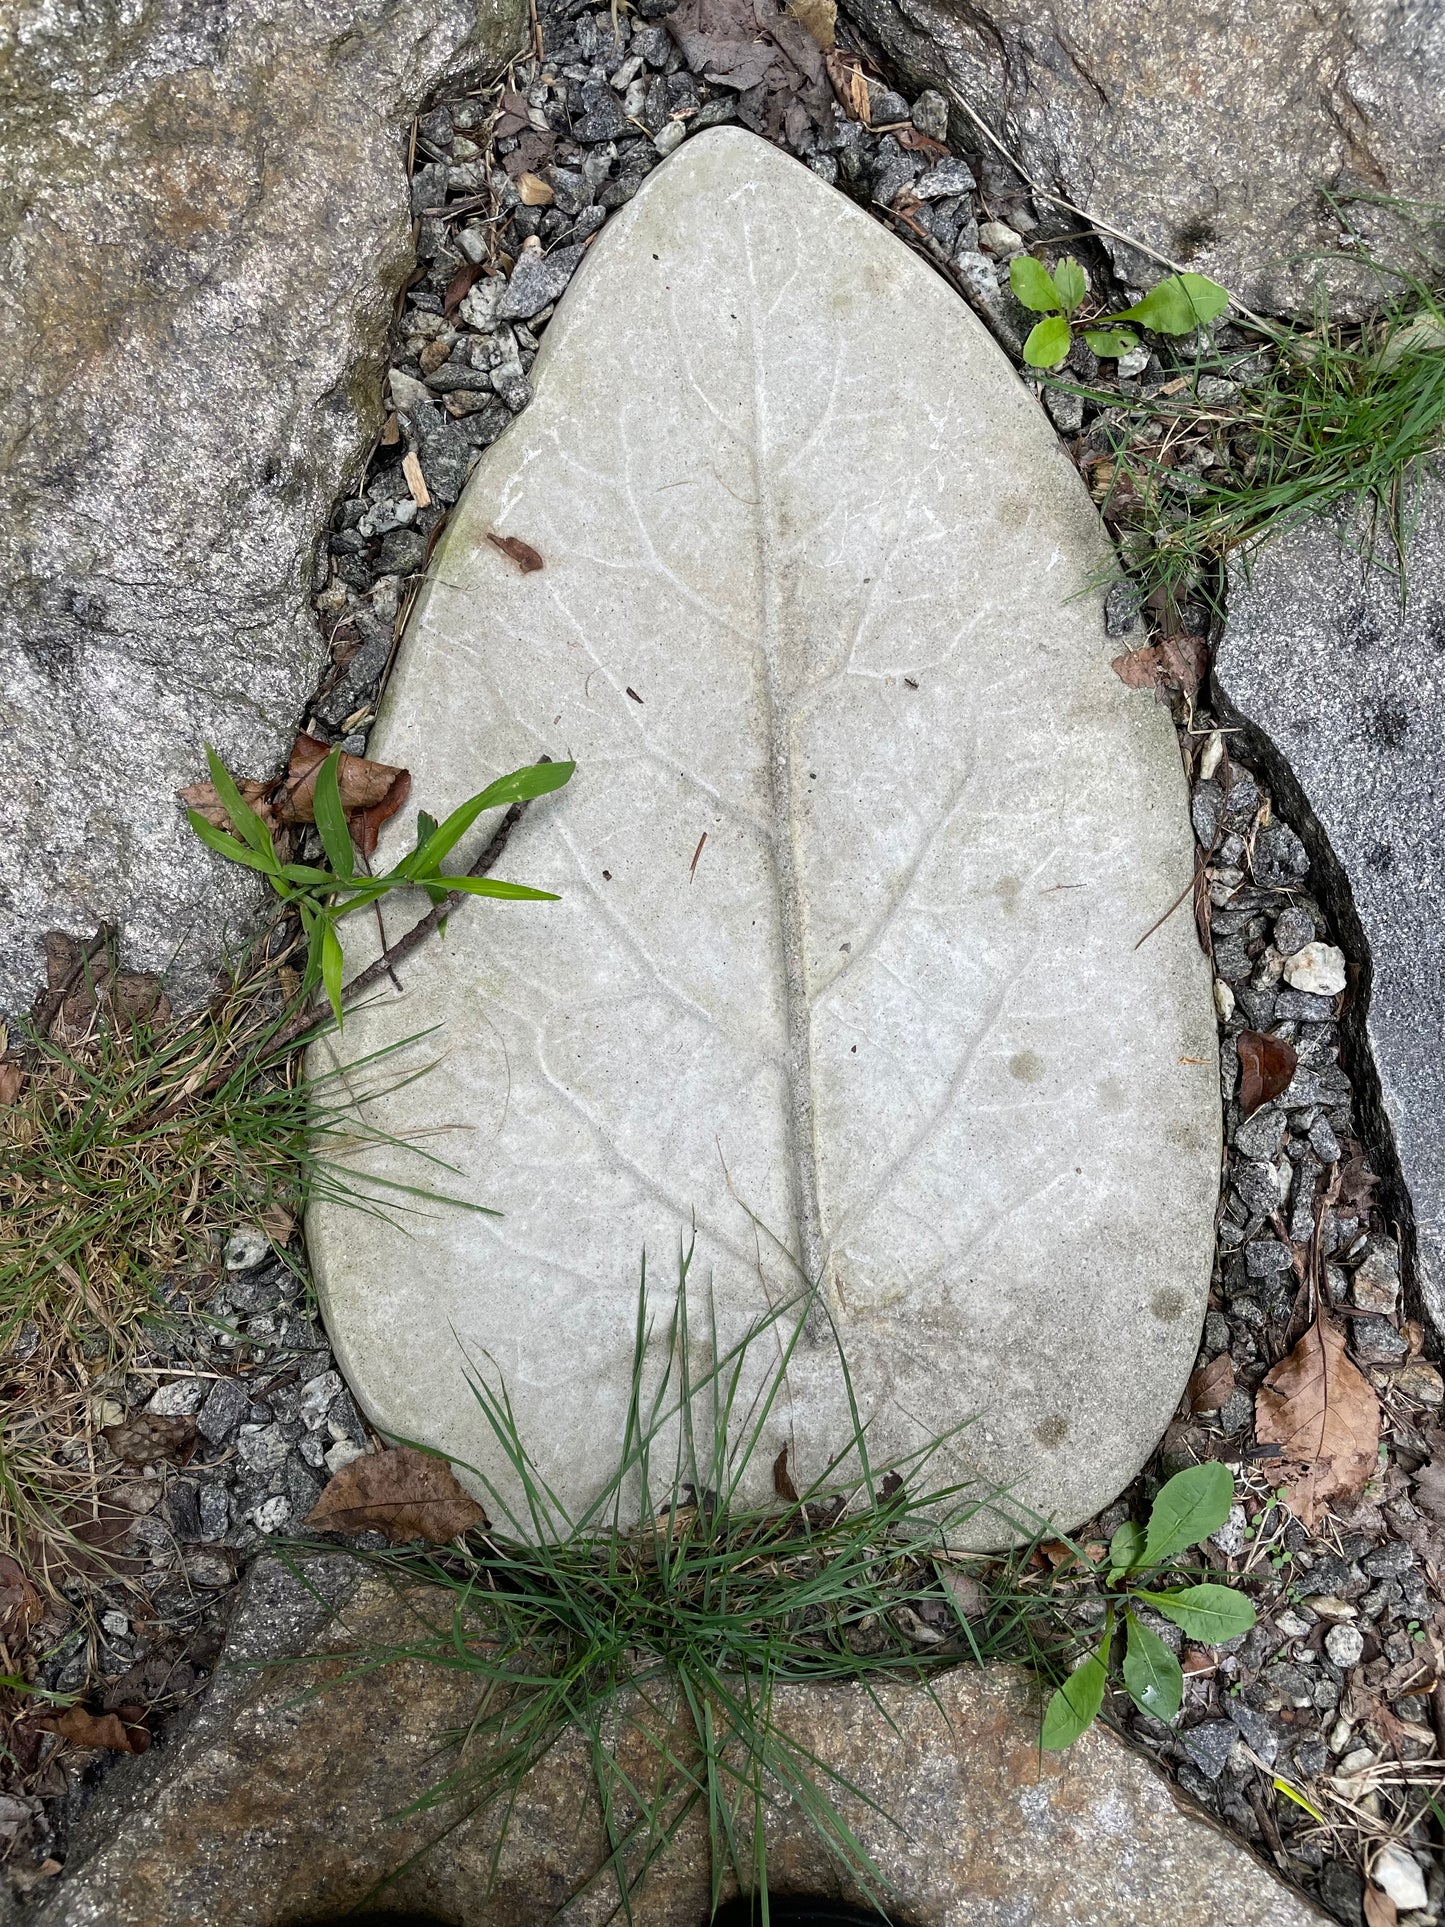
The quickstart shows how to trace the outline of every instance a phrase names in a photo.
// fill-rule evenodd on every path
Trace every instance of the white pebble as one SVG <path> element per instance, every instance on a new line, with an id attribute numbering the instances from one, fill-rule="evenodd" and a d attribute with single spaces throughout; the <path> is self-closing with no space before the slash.
<path id="1" fill-rule="evenodd" d="M 665 157 L 675 151 L 683 142 L 686 132 L 685 124 L 679 120 L 669 120 L 654 138 L 654 145 L 659 154 Z"/>
<path id="2" fill-rule="evenodd" d="M 276 1533 L 282 1531 L 290 1524 L 292 1508 L 288 1499 L 280 1494 L 268 1498 L 255 1507 L 250 1516 L 258 1529 L 263 1533 Z"/>
<path id="3" fill-rule="evenodd" d="M 1334 1626 L 1326 1636 L 1324 1644 L 1330 1659 L 1337 1665 L 1346 1669 L 1357 1665 L 1362 1658 L 1364 1647 L 1363 1635 L 1353 1623 L 1343 1622 Z"/>
<path id="4" fill-rule="evenodd" d="M 364 1455 L 364 1448 L 343 1437 L 324 1454 L 326 1468 L 334 1476 L 357 1459 Z"/>
<path id="5" fill-rule="evenodd" d="M 430 392 L 420 380 L 397 369 L 392 369 L 388 376 L 391 405 L 397 412 L 405 414 L 417 406 L 433 399 Z"/>
<path id="6" fill-rule="evenodd" d="M 497 313 L 506 284 L 500 275 L 479 280 L 462 301 L 458 311 L 461 318 L 466 324 L 482 333 L 491 333 L 497 325 Z M 391 376 L 394 393 L 397 376 L 394 370 Z M 429 391 L 424 392 L 430 400 Z"/>
<path id="7" fill-rule="evenodd" d="M 1422 1870 L 1414 1857 L 1398 1844 L 1390 1843 L 1383 1847 L 1370 1868 L 1371 1878 L 1386 1894 L 1401 1913 L 1425 1909 L 1428 1903 L 1427 1885 Z"/>
<path id="8" fill-rule="evenodd" d="M 1223 758 L 1224 746 L 1222 732 L 1215 730 L 1210 734 L 1200 755 L 1198 773 L 1200 780 L 1209 780 L 1214 776 Z"/>
<path id="9" fill-rule="evenodd" d="M 1231 1509 L 1225 1524 L 1210 1536 L 1212 1542 L 1227 1555 L 1238 1554 L 1244 1550 L 1247 1515 L 1243 1506 L 1236 1504 Z"/>
<path id="10" fill-rule="evenodd" d="M 1284 964 L 1283 973 L 1285 979 L 1293 989 L 1310 994 L 1331 996 L 1343 990 L 1346 982 L 1345 957 L 1339 948 L 1314 940 L 1292 955 Z"/>
<path id="11" fill-rule="evenodd" d="M 1216 979 L 1214 985 L 1214 1000 L 1217 1013 L 1221 1022 L 1228 1022 L 1234 1013 L 1236 1000 L 1231 986 L 1222 979 Z"/>
<path id="12" fill-rule="evenodd" d="M 980 225 L 978 232 L 979 248 L 995 256 L 1010 256 L 1021 252 L 1023 248 L 1022 236 L 1012 227 L 1000 221 L 989 221 Z"/>
<path id="13" fill-rule="evenodd" d="M 257 1227 L 242 1226 L 232 1234 L 225 1248 L 224 1261 L 226 1269 L 232 1271 L 251 1270 L 264 1262 L 271 1252 L 271 1243 L 264 1232 Z"/>

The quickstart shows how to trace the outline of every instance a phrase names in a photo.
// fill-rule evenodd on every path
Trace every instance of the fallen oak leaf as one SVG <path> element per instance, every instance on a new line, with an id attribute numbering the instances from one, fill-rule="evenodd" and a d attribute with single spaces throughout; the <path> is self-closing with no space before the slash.
<path id="1" fill-rule="evenodd" d="M 487 534 L 487 540 L 516 564 L 524 575 L 544 569 L 544 559 L 534 547 L 516 536 L 503 536 L 489 530 Z"/>
<path id="2" fill-rule="evenodd" d="M 406 1445 L 356 1459 L 332 1478 L 304 1523 L 318 1530 L 345 1533 L 379 1530 L 395 1544 L 418 1538 L 443 1545 L 471 1527 L 488 1523 L 483 1508 L 462 1488 L 445 1459 Z"/>
<path id="3" fill-rule="evenodd" d="M 799 1496 L 788 1469 L 788 1448 L 786 1444 L 779 1452 L 773 1464 L 773 1482 L 775 1492 L 778 1498 L 790 1504 L 796 1504 Z"/>
<path id="4" fill-rule="evenodd" d="M 1237 1045 L 1241 1071 L 1238 1094 L 1241 1114 L 1245 1117 L 1284 1092 L 1293 1078 L 1298 1062 L 1296 1048 L 1287 1040 L 1245 1029 L 1238 1034 Z"/>
<path id="5" fill-rule="evenodd" d="M 76 1704 L 37 1723 L 44 1729 L 50 1731 L 78 1746 L 138 1754 L 149 1750 L 150 1734 L 143 1721 L 123 1716 L 140 1712 L 137 1707 L 125 1707 L 116 1712 L 95 1715 Z"/>
<path id="6" fill-rule="evenodd" d="M 19 1063 L 0 1063 L 0 1107 L 12 1105 L 18 1101 L 25 1082 L 25 1075 Z"/>
<path id="7" fill-rule="evenodd" d="M 1329 1499 L 1357 1497 L 1376 1468 L 1381 1419 L 1378 1399 L 1368 1382 L 1346 1356 L 1344 1332 L 1321 1312 L 1292 1351 L 1269 1372 L 1256 1395 L 1256 1435 L 1259 1443 L 1281 1445 L 1284 1458 L 1303 1467 L 1302 1473 L 1289 1481 L 1289 1505 L 1303 1524 L 1312 1528 Z"/>

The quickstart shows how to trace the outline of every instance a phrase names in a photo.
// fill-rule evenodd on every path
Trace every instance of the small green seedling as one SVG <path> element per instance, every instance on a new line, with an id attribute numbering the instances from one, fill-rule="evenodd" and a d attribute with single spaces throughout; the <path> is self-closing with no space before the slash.
<path id="1" fill-rule="evenodd" d="M 1188 272 L 1165 277 L 1132 307 L 1104 317 L 1082 331 L 1087 344 L 1100 358 L 1117 358 L 1130 354 L 1139 343 L 1135 331 L 1112 324 L 1131 321 L 1155 333 L 1184 335 L 1220 314 L 1230 301 L 1226 290 L 1206 277 Z M 1089 289 L 1085 271 L 1074 257 L 1066 257 L 1051 272 L 1031 255 L 1018 254 L 1010 262 L 1010 287 L 1024 307 L 1045 317 L 1034 326 L 1023 347 L 1026 364 L 1042 368 L 1056 367 L 1069 354 L 1075 323 L 1073 318 Z"/>
<path id="2" fill-rule="evenodd" d="M 1219 1529 L 1228 1518 L 1234 1498 L 1234 1478 L 1226 1466 L 1210 1463 L 1189 1468 L 1173 1477 L 1159 1490 L 1146 1529 L 1129 1520 L 1119 1527 L 1109 1547 L 1107 1583 L 1110 1592 L 1101 1644 L 1053 1694 L 1044 1716 L 1042 1743 L 1048 1749 L 1066 1748 L 1084 1732 L 1101 1710 L 1107 1685 L 1116 1620 L 1123 1617 L 1126 1639 L 1122 1668 L 1123 1684 L 1139 1710 L 1167 1723 L 1178 1715 L 1183 1695 L 1183 1668 L 1169 1647 L 1136 1616 L 1135 1603 L 1144 1603 L 1180 1627 L 1187 1637 L 1202 1645 L 1218 1645 L 1248 1631 L 1255 1623 L 1254 1605 L 1231 1587 L 1211 1582 L 1153 1591 L 1135 1583 Z"/>
<path id="3" fill-rule="evenodd" d="M 441 824 L 423 812 L 418 814 L 416 848 L 379 878 L 357 873 L 355 853 L 339 789 L 340 749 L 332 749 L 317 774 L 313 812 L 330 869 L 280 861 L 267 823 L 247 804 L 223 763 L 208 744 L 206 752 L 212 783 L 236 833 L 221 831 L 193 808 L 187 812 L 190 825 L 200 839 L 219 854 L 265 875 L 276 892 L 299 916 L 308 946 L 302 994 L 323 986 L 338 1024 L 342 1023 L 343 950 L 335 925 L 395 889 L 422 889 L 437 906 L 453 891 L 505 900 L 556 901 L 556 894 L 486 877 L 443 874 L 439 866 L 480 814 L 488 810 L 526 802 L 564 786 L 576 767 L 569 761 L 539 763 L 509 773 L 463 803 Z"/>

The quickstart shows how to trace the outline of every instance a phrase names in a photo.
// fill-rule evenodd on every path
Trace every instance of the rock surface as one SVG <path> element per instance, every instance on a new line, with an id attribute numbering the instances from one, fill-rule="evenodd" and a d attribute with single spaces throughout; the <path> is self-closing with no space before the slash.
<path id="1" fill-rule="evenodd" d="M 1177 745 L 1163 710 L 1123 689 L 1088 578 L 1107 553 L 1097 517 L 1045 420 L 965 305 L 875 222 L 754 136 L 719 129 L 688 142 L 606 229 L 552 322 L 533 374 L 537 399 L 484 457 L 445 535 L 370 750 L 414 770 L 416 798 L 439 815 L 495 774 L 547 752 L 579 760 L 571 787 L 533 809 L 509 844 L 502 874 L 561 893 L 555 906 L 476 905 L 406 969 L 406 992 L 347 1022 L 350 1055 L 440 1024 L 444 1064 L 366 1112 L 385 1131 L 465 1126 L 440 1144 L 498 1220 L 438 1212 L 404 1226 L 320 1206 L 309 1228 L 329 1325 L 347 1376 L 380 1425 L 502 1474 L 465 1373 L 486 1357 L 508 1382 L 525 1444 L 569 1505 L 593 1494 L 622 1435 L 640 1259 L 664 1299 L 695 1216 L 694 1330 L 709 1306 L 726 1341 L 806 1279 L 820 1279 L 852 1368 L 876 1461 L 973 1420 L 932 1471 L 993 1481 L 1064 1526 L 1087 1516 L 1131 1479 L 1166 1423 L 1194 1357 L 1211 1263 L 1220 1130 L 1210 981 L 1187 916 L 1158 921 L 1188 883 L 1192 846 Z M 789 1437 L 809 1478 L 850 1436 L 834 1349 L 817 1337 L 800 1347 L 757 1474 Z M 532 544 L 545 567 L 522 573 L 488 534 Z"/>
<path id="2" fill-rule="evenodd" d="M 584 1747 L 568 1735 L 525 1783 L 493 1883 L 488 1874 L 497 1821 L 446 1806 L 421 1816 L 398 1817 L 456 1762 L 445 1740 L 475 1712 L 476 1690 L 463 1674 L 415 1659 L 359 1675 L 308 1698 L 305 1691 L 342 1670 L 336 1658 L 258 1671 L 241 1669 L 286 1649 L 271 1628 L 283 1624 L 298 1651 L 324 1655 L 417 1642 L 423 1623 L 449 1624 L 452 1599 L 413 1592 L 402 1602 L 374 1579 L 347 1596 L 343 1559 L 320 1567 L 316 1592 L 345 1603 L 333 1620 L 282 1566 L 264 1561 L 252 1574 L 228 1647 L 210 1702 L 179 1744 L 120 1766 L 87 1819 L 65 1876 L 35 1916 L 36 1927 L 266 1927 L 342 1915 L 413 1854 L 419 1859 L 382 1892 L 385 1905 L 429 1908 L 461 1927 L 518 1927 L 550 1917 L 574 1895 L 567 1920 L 597 1927 L 617 1914 L 617 1890 L 602 1865 L 601 1834 Z M 964 1666 L 935 1680 L 938 1704 L 910 1687 L 845 1688 L 782 1687 L 774 1699 L 782 1727 L 902 1825 L 845 1796 L 839 1804 L 897 1895 L 900 1916 L 922 1927 L 1006 1927 L 1032 1920 L 1058 1927 L 1148 1927 L 1164 1916 L 1178 1927 L 1317 1927 L 1325 1918 L 1204 1819 L 1182 1809 L 1153 1767 L 1096 1727 L 1065 1756 L 1040 1756 L 1035 1689 L 1022 1673 Z M 688 1819 L 632 1903 L 640 1927 L 705 1919 L 710 1891 L 705 1820 Z M 839 1881 L 792 1807 L 769 1820 L 768 1863 L 773 1891 L 840 1892 Z M 621 1743 L 640 1773 L 648 1760 L 630 1734 Z"/>
<path id="3" fill-rule="evenodd" d="M 39 976 L 39 933 L 118 922 L 130 965 L 163 968 L 179 952 L 173 990 L 202 991 L 224 935 L 237 937 L 257 899 L 251 880 L 198 846 L 175 803 L 175 789 L 203 774 L 205 739 L 248 773 L 266 773 L 290 742 L 323 658 L 308 600 L 315 544 L 332 504 L 380 421 L 380 375 L 395 291 L 411 260 L 405 144 L 409 119 L 429 90 L 466 63 L 492 64 L 512 50 L 524 12 L 511 0 L 275 0 L 202 8 L 188 0 L 102 1 L 78 25 L 70 10 L 25 5 L 0 26 L 0 766 L 0 1011 L 27 1006 Z"/>
<path id="4" fill-rule="evenodd" d="M 1445 10 L 1433 1 L 1407 9 L 1383 0 L 1230 0 L 1204 9 L 1169 0 L 984 0 L 854 0 L 849 10 L 916 85 L 935 82 L 962 96 L 1038 183 L 1179 263 L 1213 276 L 1256 310 L 1309 309 L 1319 250 L 1339 256 L 1325 275 L 1340 311 L 1371 285 L 1345 261 L 1348 234 L 1320 192 L 1346 196 L 1343 216 L 1377 258 L 1425 273 L 1445 262 L 1445 221 L 1438 208 L 1406 215 L 1350 193 L 1441 203 L 1445 107 Z M 1124 275 L 1148 283 L 1160 270 L 1135 251 L 1115 249 Z M 955 130 L 976 146 L 981 136 L 955 109 Z"/>
<path id="5" fill-rule="evenodd" d="M 1408 600 L 1402 609 L 1392 550 L 1366 568 L 1359 531 L 1320 522 L 1291 531 L 1261 549 L 1230 581 L 1228 626 L 1216 659 L 1215 681 L 1222 703 L 1247 729 L 1250 743 L 1308 842 L 1316 876 L 1361 976 L 1346 1011 L 1345 1035 L 1367 1139 L 1381 1173 L 1398 1173 L 1391 1213 L 1414 1225 L 1416 1280 L 1435 1327 L 1445 1333 L 1445 1060 L 1439 1046 L 1445 1026 L 1445 937 L 1439 907 L 1445 883 L 1445 813 L 1440 784 L 1440 744 L 1445 721 L 1445 476 L 1425 485 L 1409 511 L 1415 526 L 1408 553 Z"/>

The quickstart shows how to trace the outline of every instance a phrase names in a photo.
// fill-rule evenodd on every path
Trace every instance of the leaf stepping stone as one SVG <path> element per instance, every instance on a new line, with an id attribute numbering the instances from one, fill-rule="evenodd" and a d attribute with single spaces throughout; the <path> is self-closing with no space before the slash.
<path id="1" fill-rule="evenodd" d="M 453 1177 L 395 1149 L 365 1152 L 357 1168 L 454 1192 L 501 1216 L 410 1203 L 387 1219 L 318 1201 L 308 1226 L 328 1327 L 353 1389 L 384 1432 L 437 1447 L 516 1492 L 469 1382 L 478 1371 L 503 1378 L 536 1466 L 575 1514 L 617 1462 L 643 1253 L 662 1331 L 692 1225 L 691 1320 L 726 1341 L 813 1279 L 820 1297 L 756 1452 L 752 1490 L 768 1495 L 773 1454 L 790 1444 L 800 1486 L 852 1436 L 824 1305 L 841 1335 L 875 1462 L 968 1422 L 928 1468 L 1071 1528 L 1124 1488 L 1162 1434 L 1193 1365 L 1211 1269 L 1221 1110 L 1211 987 L 1186 900 L 1194 861 L 1181 759 L 1167 712 L 1113 674 L 1096 579 L 1111 557 L 1096 511 L 1038 405 L 956 293 L 880 226 L 795 161 L 738 129 L 691 139 L 606 226 L 557 310 L 534 369 L 535 401 L 481 458 L 438 548 L 372 738 L 371 753 L 414 772 L 413 797 L 438 817 L 502 772 L 545 755 L 577 759 L 571 785 L 531 806 L 507 846 L 499 875 L 559 893 L 557 904 L 469 903 L 401 968 L 404 989 L 349 1017 L 339 1048 L 347 1062 L 425 1031 L 399 1058 L 351 1074 L 358 1093 L 435 1060 L 429 1073 L 362 1103 L 367 1123 L 456 1165 Z M 524 570 L 493 537 L 530 544 L 544 564 Z M 380 853 L 395 861 L 415 831 L 398 818 Z M 493 815 L 458 850 L 465 868 L 497 826 Z M 366 918 L 356 918 L 350 965 L 368 961 Z M 980 1519 L 975 1542 L 1000 1542 L 1005 1526 Z M 389 934 L 411 920 L 392 898 Z"/>

